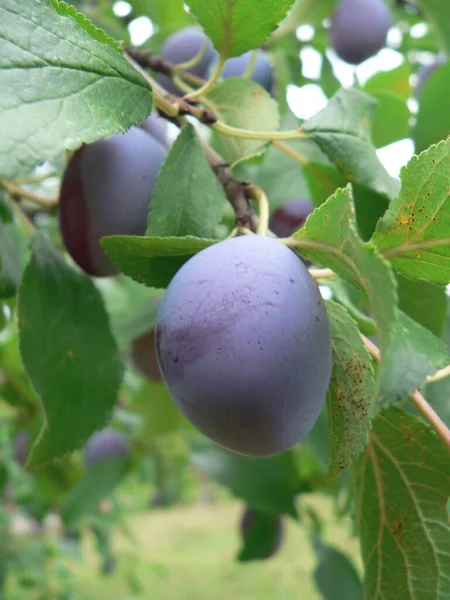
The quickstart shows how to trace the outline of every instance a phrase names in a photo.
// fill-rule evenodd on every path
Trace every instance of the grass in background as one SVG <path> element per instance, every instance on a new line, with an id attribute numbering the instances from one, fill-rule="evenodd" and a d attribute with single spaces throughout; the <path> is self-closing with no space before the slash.
<path id="1" fill-rule="evenodd" d="M 297 600 L 320 600 L 312 578 L 316 560 L 309 541 L 306 528 L 290 519 L 285 518 L 285 541 L 279 553 L 269 561 L 240 564 L 234 559 L 239 547 L 238 525 L 243 505 L 237 502 L 209 506 L 192 506 L 153 510 L 130 518 L 126 521 L 137 544 L 132 543 L 122 532 L 116 532 L 114 548 L 119 559 L 118 571 L 107 578 L 99 574 L 99 565 L 92 539 L 86 535 L 83 547 L 83 560 L 73 565 L 78 592 L 96 600 L 128 600 L 142 598 L 146 600 Z M 331 502 L 326 498 L 308 498 L 306 502 L 316 510 L 324 520 L 325 540 L 347 553 L 360 565 L 358 541 L 350 536 L 350 519 L 335 521 Z"/>

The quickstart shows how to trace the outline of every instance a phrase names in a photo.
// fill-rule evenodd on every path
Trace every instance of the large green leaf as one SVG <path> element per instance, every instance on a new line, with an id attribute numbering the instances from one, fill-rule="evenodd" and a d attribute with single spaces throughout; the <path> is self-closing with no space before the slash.
<path id="1" fill-rule="evenodd" d="M 35 465 L 60 456 L 77 448 L 95 431 L 106 424 L 116 401 L 123 370 L 100 294 L 90 279 L 67 265 L 61 256 L 43 236 L 39 235 L 34 239 L 32 257 L 24 273 L 19 294 L 19 322 L 21 354 L 26 371 L 34 387 L 40 396 L 45 413 L 45 422 L 40 436 L 32 454 L 31 463 Z"/>
<path id="2" fill-rule="evenodd" d="M 450 475 L 448 454 L 442 442 L 427 425 L 420 420 L 393 408 L 376 417 L 368 447 L 355 466 L 356 516 L 365 568 L 365 597 L 374 600 L 443 600 L 448 598 L 450 563 L 450 529 L 446 505 L 450 490 Z"/>
<path id="3" fill-rule="evenodd" d="M 409 78 L 411 74 L 411 69 L 408 63 L 404 62 L 401 66 L 390 71 L 377 73 L 365 83 L 363 90 L 373 96 L 379 103 L 374 118 L 372 129 L 372 138 L 376 147 L 385 146 L 408 136 L 410 127 L 409 126 L 410 112 L 407 105 L 407 101 L 411 93 Z"/>
<path id="4" fill-rule="evenodd" d="M 424 83 L 419 95 L 419 111 L 417 115 L 417 121 L 412 136 L 414 140 L 416 152 L 421 152 L 431 145 L 447 138 L 450 134 L 450 114 L 447 100 L 450 95 L 450 61 L 434 72 L 430 74 L 428 80 Z"/>
<path id="5" fill-rule="evenodd" d="M 354 322 L 343 307 L 332 302 L 327 302 L 327 309 L 331 331 L 333 355 L 333 368 L 330 386 L 327 397 L 327 402 L 329 415 L 330 441 L 329 472 L 332 477 L 340 475 L 352 461 L 357 456 L 362 452 L 367 442 L 370 425 L 371 402 L 374 394 L 374 376 L 371 358 L 364 346 L 356 326 Z"/>
<path id="6" fill-rule="evenodd" d="M 219 52 L 226 57 L 237 56 L 247 51 L 258 48 L 269 36 L 286 15 L 295 0 L 215 0 L 213 4 L 208 0 L 187 0 L 187 4 Z"/>
<path id="7" fill-rule="evenodd" d="M 285 513 L 295 517 L 297 516 L 294 499 L 297 494 L 305 490 L 305 484 L 298 476 L 295 463 L 294 456 L 291 452 L 286 452 L 277 456 L 261 459 L 248 457 L 235 454 L 210 443 L 205 442 L 204 447 L 193 452 L 192 462 L 206 472 L 208 476 L 228 488 L 233 495 L 243 500 L 253 508 L 265 512 L 273 514 L 280 514 Z"/>
<path id="8" fill-rule="evenodd" d="M 71 524 L 75 522 L 85 515 L 97 512 L 99 503 L 103 498 L 112 492 L 124 476 L 127 470 L 127 460 L 123 458 L 116 458 L 101 461 L 86 471 L 84 475 L 70 491 L 65 499 L 62 509 L 62 517 L 65 524 Z"/>
<path id="9" fill-rule="evenodd" d="M 57 158 L 63 148 L 75 149 L 83 142 L 92 142 L 98 138 L 127 130 L 131 125 L 140 123 L 151 111 L 151 91 L 147 83 L 123 58 L 116 44 L 73 8 L 56 0 L 28 0 L 18 3 L 14 0 L 4 0 L 0 6 L 0 36 L 3 40 L 0 67 L 0 125 L 2 149 L 0 156 L 0 176 L 11 178 L 27 173 L 37 164 L 46 159 L 51 161 Z"/>
<path id="10" fill-rule="evenodd" d="M 396 270 L 410 277 L 423 279 L 446 286 L 450 281 L 450 139 L 430 148 L 419 156 L 414 156 L 401 173 L 402 187 L 399 195 L 390 205 L 388 210 L 380 222 L 372 239 L 378 250 L 391 260 Z"/>
<path id="11" fill-rule="evenodd" d="M 424 11 L 427 18 L 432 25 L 439 36 L 443 47 L 445 48 L 447 52 L 450 52 L 450 20 L 448 17 L 448 5 L 447 0 L 417 0 L 416 4 L 420 6 Z"/>
<path id="12" fill-rule="evenodd" d="M 299 250 L 301 254 L 316 264 L 331 268 L 341 277 L 365 292 L 370 302 L 373 316 L 377 324 L 383 359 L 391 337 L 391 331 L 396 319 L 396 293 L 394 276 L 388 264 L 369 245 L 362 242 L 356 231 L 354 208 L 349 185 L 345 190 L 339 190 L 310 215 L 305 225 L 292 237 L 300 243 Z M 384 364 L 382 359 L 380 372 L 382 375 Z"/>
<path id="13" fill-rule="evenodd" d="M 379 391 L 385 404 L 390 404 L 402 398 L 424 382 L 426 376 L 432 374 L 445 366 L 450 361 L 444 342 L 436 337 L 429 331 L 400 311 L 398 311 L 395 325 L 392 331 L 391 341 L 384 357 L 384 369 L 380 379 Z"/>
<path id="14" fill-rule="evenodd" d="M 320 541 L 315 541 L 314 545 L 318 560 L 318 565 L 314 573 L 314 578 L 317 586 L 324 600 L 363 600 L 363 587 L 359 576 L 349 557 L 336 548 L 326 545 Z"/>
<path id="15" fill-rule="evenodd" d="M 398 184 L 387 172 L 377 157 L 375 149 L 370 140 L 371 127 L 377 105 L 376 101 L 366 94 L 354 89 L 341 90 L 334 95 L 325 108 L 304 123 L 302 128 L 317 144 L 335 166 L 344 173 L 348 181 L 354 181 L 390 198 L 394 197 L 398 190 Z"/>
<path id="16" fill-rule="evenodd" d="M 397 278 L 399 302 L 399 308 L 418 323 L 428 329 L 435 335 L 441 337 L 445 325 L 447 314 L 447 298 L 444 286 L 440 286 L 434 285 L 422 280 L 415 280 L 399 275 Z"/>
<path id="17" fill-rule="evenodd" d="M 267 91 L 253 81 L 237 77 L 232 77 L 219 84 L 208 94 L 208 98 L 215 113 L 220 120 L 230 126 L 253 131 L 273 131 L 279 128 L 279 116 L 277 104 Z M 215 145 L 222 156 L 229 162 L 234 165 L 245 159 L 262 153 L 268 142 L 264 141 L 232 137 L 215 131 Z"/>
<path id="18" fill-rule="evenodd" d="M 281 528 L 282 524 L 278 515 L 271 514 L 260 511 L 253 510 L 253 517 L 248 531 L 243 538 L 241 547 L 237 557 L 238 562 L 245 562 L 255 560 L 264 560 L 273 553 L 273 549 L 279 545 L 279 541 L 282 534 Z"/>
<path id="19" fill-rule="evenodd" d="M 183 237 L 187 235 L 208 238 L 214 238 L 216 227 L 220 220 L 226 200 L 225 194 L 207 161 L 203 153 L 200 142 L 192 125 L 188 124 L 184 127 L 171 148 L 159 175 L 157 184 L 150 207 L 147 235 L 153 237 Z"/>
<path id="20" fill-rule="evenodd" d="M 173 277 L 180 267 L 199 251 L 217 242 L 219 240 L 197 238 L 190 236 L 182 238 L 162 237 L 113 236 L 102 238 L 102 245 L 110 258 L 120 271 L 137 281 L 151 287 L 160 288 L 167 287 Z"/>

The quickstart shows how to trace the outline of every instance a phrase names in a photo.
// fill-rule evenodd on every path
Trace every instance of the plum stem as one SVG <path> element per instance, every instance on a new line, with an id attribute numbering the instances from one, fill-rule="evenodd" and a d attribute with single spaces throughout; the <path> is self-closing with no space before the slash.
<path id="1" fill-rule="evenodd" d="M 179 71 L 184 71 L 189 69 L 197 65 L 199 61 L 203 58 L 205 54 L 209 44 L 209 40 L 205 37 L 200 48 L 199 52 L 191 59 L 182 63 L 172 65 L 172 70 L 176 72 Z"/>
<path id="2" fill-rule="evenodd" d="M 312 268 L 308 270 L 310 274 L 315 280 L 322 280 L 334 278 L 338 275 L 334 272 L 330 269 L 325 268 L 323 269 L 316 268 Z"/>
<path id="3" fill-rule="evenodd" d="M 55 212 L 57 208 L 58 203 L 56 199 L 46 197 L 23 188 L 15 183 L 4 179 L 0 179 L 0 184 L 11 194 L 15 196 L 19 196 L 27 199 L 31 201 L 42 209 L 48 212 Z"/>
<path id="4" fill-rule="evenodd" d="M 246 79 L 250 79 L 256 65 L 257 58 L 258 54 L 258 50 L 252 50 L 251 55 L 244 72 L 241 76 L 242 78 Z"/>
<path id="5" fill-rule="evenodd" d="M 427 383 L 437 382 L 442 380 L 450 376 L 450 365 L 447 365 L 447 366 L 439 370 L 435 373 L 432 375 L 426 377 L 426 379 Z"/>
<path id="6" fill-rule="evenodd" d="M 435 431 L 442 440 L 446 446 L 450 449 L 450 430 L 430 405 L 418 389 L 417 389 L 407 395 L 425 419 Z M 360 333 L 360 335 L 368 352 L 378 361 L 380 360 L 380 352 L 377 346 L 367 337 Z"/>
<path id="7" fill-rule="evenodd" d="M 211 127 L 221 133 L 230 137 L 245 139 L 262 140 L 270 142 L 270 141 L 296 139 L 308 139 L 309 135 L 305 132 L 299 129 L 283 131 L 256 131 L 232 127 L 221 121 L 218 121 Z"/>
<path id="8" fill-rule="evenodd" d="M 259 211 L 259 222 L 256 231 L 258 235 L 266 236 L 269 228 L 269 221 L 270 215 L 269 204 L 266 196 L 263 190 L 259 186 L 253 185 L 247 185 L 246 190 L 247 196 L 257 202 Z"/>
<path id="9" fill-rule="evenodd" d="M 193 92 L 189 93 L 185 98 L 190 100 L 200 98 L 208 93 L 207 92 L 215 86 L 222 72 L 226 59 L 226 57 L 221 55 L 218 60 L 210 77 L 202 86 Z"/>

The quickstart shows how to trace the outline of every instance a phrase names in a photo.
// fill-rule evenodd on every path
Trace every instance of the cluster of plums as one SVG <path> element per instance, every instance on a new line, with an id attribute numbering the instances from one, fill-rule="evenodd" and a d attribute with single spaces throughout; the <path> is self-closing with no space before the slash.
<path id="1" fill-rule="evenodd" d="M 331 374 L 331 344 L 325 307 L 317 286 L 300 258 L 274 237 L 251 235 L 221 241 L 197 254 L 181 268 L 173 279 L 160 306 L 156 328 L 133 341 L 131 351 L 134 364 L 143 375 L 154 381 L 162 378 L 181 412 L 204 434 L 230 450 L 254 456 L 268 456 L 282 452 L 297 443 L 312 427 L 322 409 Z M 151 116 L 147 121 L 124 134 L 83 146 L 71 156 L 61 184 L 59 218 L 62 237 L 69 254 L 84 271 L 93 276 L 108 276 L 117 271 L 100 246 L 100 237 L 118 234 L 141 235 L 145 233 L 149 207 L 159 171 L 166 157 L 167 144 L 164 120 Z M 199 30 L 189 28 L 170 36 L 162 50 L 162 57 L 175 64 L 189 61 L 203 48 L 203 58 L 191 69 L 194 74 L 205 77 L 217 58 L 211 44 Z M 302 225 L 313 208 L 308 200 L 293 200 L 274 212 L 269 226 L 278 237 L 287 237 Z M 95 464 L 98 451 L 125 453 L 125 444 L 117 438 L 118 433 L 107 430 L 93 435 L 86 449 L 86 464 Z M 273 75 L 267 58 L 261 50 L 256 57 L 252 78 L 270 90 Z M 223 76 L 241 75 L 245 70 L 252 55 L 248 53 L 226 62 Z"/>

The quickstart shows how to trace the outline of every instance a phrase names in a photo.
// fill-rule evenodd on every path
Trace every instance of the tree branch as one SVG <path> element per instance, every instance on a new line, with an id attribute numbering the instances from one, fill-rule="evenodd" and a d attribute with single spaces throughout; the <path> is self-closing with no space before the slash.
<path id="1" fill-rule="evenodd" d="M 442 440 L 446 446 L 450 449 L 450 431 L 446 425 L 439 416 L 429 404 L 418 389 L 408 395 L 410 399 L 425 419 L 435 431 Z M 378 347 L 370 340 L 367 337 L 360 333 L 360 335 L 368 352 L 378 361 L 380 360 L 380 352 Z"/>

